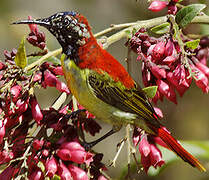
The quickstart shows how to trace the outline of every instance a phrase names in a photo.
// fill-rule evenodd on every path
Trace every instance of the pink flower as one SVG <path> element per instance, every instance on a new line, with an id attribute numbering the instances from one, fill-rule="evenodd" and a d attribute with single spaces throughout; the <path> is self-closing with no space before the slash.
<path id="1" fill-rule="evenodd" d="M 52 157 L 47 159 L 45 164 L 46 170 L 46 175 L 50 177 L 51 179 L 57 171 L 58 168 L 56 159 L 52 156 L 50 156 Z"/>
<path id="2" fill-rule="evenodd" d="M 6 168 L 2 171 L 0 175 L 0 179 L 5 180 L 9 180 L 13 178 L 13 175 L 15 171 L 15 168 L 10 165 L 10 166 Z"/>
<path id="3" fill-rule="evenodd" d="M 148 137 L 144 135 L 141 140 L 139 144 L 139 151 L 141 155 L 141 162 L 145 170 L 147 174 L 147 172 L 150 166 L 154 166 L 156 169 L 158 165 L 160 168 L 164 163 L 164 161 L 162 159 L 162 155 L 160 151 L 156 146 L 157 145 L 148 142 L 147 138 Z"/>
<path id="4" fill-rule="evenodd" d="M 58 80 L 56 84 L 56 88 L 61 92 L 66 92 L 64 93 L 70 94 L 70 92 L 67 86 L 64 82 Z"/>
<path id="5" fill-rule="evenodd" d="M 152 56 L 154 60 L 159 60 L 164 56 L 165 50 L 165 43 L 162 41 L 160 41 L 160 42 L 156 44 L 152 51 Z"/>
<path id="6" fill-rule="evenodd" d="M 71 160 L 71 154 L 70 150 L 62 148 L 63 149 L 59 149 L 57 150 L 57 154 L 62 160 L 69 161 Z"/>
<path id="7" fill-rule="evenodd" d="M 165 69 L 161 68 L 157 65 L 153 63 L 152 63 L 150 67 L 150 69 L 154 76 L 158 79 L 166 78 L 166 73 Z"/>
<path id="8" fill-rule="evenodd" d="M 31 32 L 27 38 L 28 42 L 32 44 L 34 46 L 38 47 L 43 50 L 45 49 L 46 45 L 45 40 L 46 42 L 45 34 L 43 32 L 39 32 L 38 28 L 36 24 L 30 24 L 28 25 L 31 31 Z M 30 16 L 28 16 L 28 19 L 30 20 L 33 18 Z"/>
<path id="9" fill-rule="evenodd" d="M 61 178 L 61 180 L 73 180 L 73 178 L 70 171 L 69 170 L 62 161 L 59 163 L 58 170 L 58 174 Z"/>
<path id="10" fill-rule="evenodd" d="M 208 93 L 209 89 L 209 86 L 208 79 L 202 71 L 198 70 L 196 69 L 198 68 L 195 68 L 196 72 L 195 70 L 196 74 L 196 78 L 195 81 L 197 86 L 202 89 L 202 90 L 204 93 Z"/>
<path id="11" fill-rule="evenodd" d="M 29 180 L 44 180 L 44 176 L 41 170 L 39 169 L 37 169 L 33 172 L 32 173 L 29 177 Z"/>
<path id="12" fill-rule="evenodd" d="M 38 29 L 37 24 L 30 24 L 28 25 L 31 31 L 31 32 L 36 33 L 37 33 Z M 28 16 L 28 20 L 32 20 L 32 16 Z"/>
<path id="13" fill-rule="evenodd" d="M 0 120 L 0 144 L 2 144 L 5 134 L 5 126 L 3 120 Z"/>
<path id="14" fill-rule="evenodd" d="M 34 119 L 37 123 L 39 125 L 40 125 L 40 121 L 43 119 L 43 115 L 41 111 L 41 109 L 37 101 L 35 96 L 31 96 L 33 97 L 30 97 L 30 102 L 32 115 Z"/>
<path id="15" fill-rule="evenodd" d="M 209 79 L 209 68 L 207 66 L 200 62 L 198 62 L 195 64 L 198 69 L 201 70 Z"/>
<path id="16" fill-rule="evenodd" d="M 163 114 L 160 108 L 154 107 L 155 113 L 159 116 L 157 117 L 163 118 Z"/>
<path id="17" fill-rule="evenodd" d="M 33 142 L 33 148 L 37 149 L 35 150 L 40 150 L 44 144 L 44 141 L 42 140 L 35 139 Z"/>
<path id="18" fill-rule="evenodd" d="M 160 94 L 161 93 L 168 98 L 168 99 L 176 104 L 177 104 L 175 91 L 165 82 L 162 80 L 157 80 L 157 83 Z"/>
<path id="19" fill-rule="evenodd" d="M 82 169 L 78 167 L 73 165 L 69 165 L 68 168 L 74 180 L 89 180 L 89 179 L 86 172 Z"/>
<path id="20" fill-rule="evenodd" d="M 66 149 L 68 149 L 70 154 L 69 160 L 73 161 L 74 162 L 79 164 L 86 163 L 88 166 L 93 160 L 93 154 L 89 152 L 86 152 L 84 148 L 77 142 L 68 142 L 63 144 L 62 143 L 61 148 Z"/>
<path id="21" fill-rule="evenodd" d="M 13 102 L 16 102 L 19 97 L 20 93 L 20 92 L 22 89 L 23 88 L 19 85 L 16 85 L 11 88 L 11 93 Z"/>
<path id="22" fill-rule="evenodd" d="M 166 7 L 168 3 L 169 2 L 164 1 L 156 0 L 154 1 L 150 4 L 150 5 L 148 9 L 154 12 L 156 12 L 160 11 Z"/>

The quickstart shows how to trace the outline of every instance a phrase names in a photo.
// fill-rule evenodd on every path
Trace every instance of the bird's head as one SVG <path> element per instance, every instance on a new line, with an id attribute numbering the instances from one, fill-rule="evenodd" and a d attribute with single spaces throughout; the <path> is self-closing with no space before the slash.
<path id="1" fill-rule="evenodd" d="M 56 38 L 62 47 L 63 49 L 63 53 L 64 53 L 69 57 L 73 56 L 73 51 L 76 51 L 79 47 L 84 45 L 92 38 L 92 34 L 86 18 L 79 14 L 73 11 L 69 11 L 71 12 L 60 12 L 53 15 L 47 18 L 30 20 L 23 20 L 12 23 L 15 24 L 36 24 L 44 27 L 48 29 Z"/>

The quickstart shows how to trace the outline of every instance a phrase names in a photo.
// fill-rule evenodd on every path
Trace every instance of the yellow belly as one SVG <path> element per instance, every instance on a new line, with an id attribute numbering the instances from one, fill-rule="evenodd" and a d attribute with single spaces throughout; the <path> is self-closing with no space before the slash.
<path id="1" fill-rule="evenodd" d="M 112 124 L 116 126 L 123 126 L 121 125 L 126 124 L 130 123 L 133 124 L 135 119 L 136 119 L 136 115 L 131 113 L 124 112 L 104 102 L 95 96 L 89 84 L 88 83 L 87 78 L 91 70 L 85 69 L 82 70 L 76 66 L 76 64 L 71 60 L 65 60 L 62 64 L 63 69 L 67 83 L 68 86 L 71 92 L 75 97 L 79 103 L 83 106 L 90 112 L 97 117 L 95 118 L 111 124 Z"/>

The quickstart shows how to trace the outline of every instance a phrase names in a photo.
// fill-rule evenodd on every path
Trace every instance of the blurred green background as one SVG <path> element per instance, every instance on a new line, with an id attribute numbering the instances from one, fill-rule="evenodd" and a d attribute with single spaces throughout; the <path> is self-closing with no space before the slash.
<path id="1" fill-rule="evenodd" d="M 163 15 L 163 12 L 159 13 L 152 13 L 147 10 L 148 4 L 145 0 L 60 0 L 0 0 L 0 7 L 0 58 L 3 59 L 3 50 L 10 50 L 14 47 L 17 48 L 22 36 L 27 35 L 29 31 L 27 26 L 15 26 L 10 24 L 16 20 L 25 19 L 30 15 L 35 18 L 46 17 L 58 11 L 64 11 L 75 10 L 81 13 L 87 17 L 94 33 L 98 32 L 106 28 L 111 24 L 116 24 L 152 18 L 153 17 Z M 208 140 L 209 136 L 209 94 L 204 94 L 194 83 L 190 89 L 182 98 L 178 97 L 178 104 L 177 106 L 166 100 L 158 105 L 164 112 L 164 118 L 163 122 L 173 133 L 176 138 L 186 140 Z M 158 176 L 152 177 L 148 177 L 143 171 L 135 174 L 136 179 L 153 180 L 151 179 L 172 180 L 180 179 L 178 180 L 204 180 L 209 179 L 209 173 L 199 173 L 197 169 L 192 168 L 187 164 L 180 160 L 166 168 Z M 104 161 L 107 165 L 114 157 L 117 143 L 125 136 L 125 130 L 123 130 L 102 142 L 93 149 L 104 154 Z M 49 88 L 46 90 L 37 91 L 37 96 L 42 107 L 47 107 L 54 101 L 59 93 L 53 88 Z M 125 65 L 125 58 L 128 50 L 124 47 L 125 40 L 122 40 L 108 47 L 108 51 L 116 57 L 121 63 Z M 127 163 L 127 159 L 126 148 L 124 148 L 116 163 L 116 167 L 108 167 L 109 171 L 106 173 L 111 177 L 116 178 L 120 176 L 121 171 Z M 135 61 L 136 56 L 133 53 L 132 71 L 132 75 L 136 81 L 141 82 L 140 63 Z M 48 47 L 52 50 L 60 47 L 53 36 L 47 32 L 46 34 Z M 187 29 L 188 31 L 201 32 L 201 26 L 195 25 Z M 104 133 L 112 127 L 101 123 L 100 124 L 104 127 L 102 133 Z M 201 160 L 209 171 L 209 160 Z M 204 32 L 209 34 L 209 26 L 204 27 Z M 29 54 L 31 46 L 27 45 L 28 54 Z M 185 3 L 197 2 L 199 1 L 185 1 Z"/>

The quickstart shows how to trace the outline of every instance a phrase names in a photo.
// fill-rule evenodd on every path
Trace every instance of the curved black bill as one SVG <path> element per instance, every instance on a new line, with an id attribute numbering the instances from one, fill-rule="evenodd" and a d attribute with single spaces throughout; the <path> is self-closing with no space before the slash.
<path id="1" fill-rule="evenodd" d="M 50 26 L 50 23 L 45 19 L 36 19 L 32 20 L 22 20 L 11 23 L 14 24 L 36 24 L 41 26 L 48 27 Z"/>

